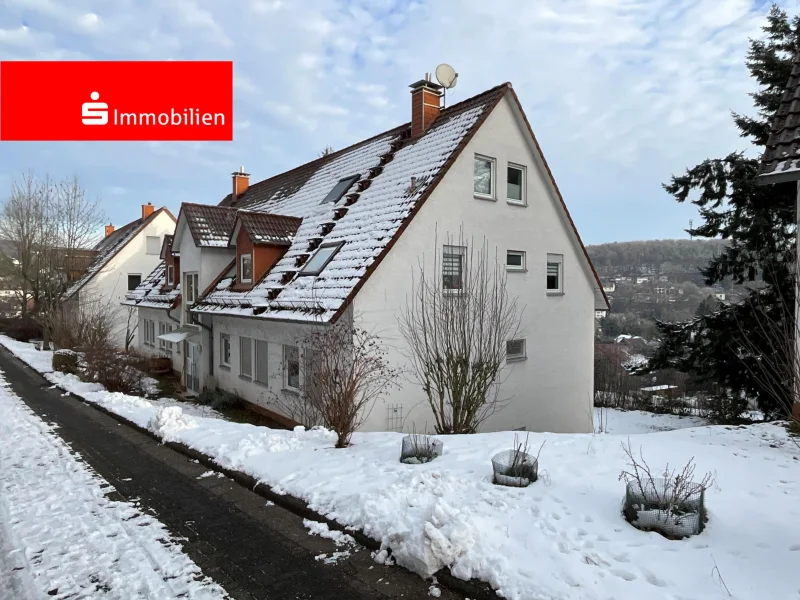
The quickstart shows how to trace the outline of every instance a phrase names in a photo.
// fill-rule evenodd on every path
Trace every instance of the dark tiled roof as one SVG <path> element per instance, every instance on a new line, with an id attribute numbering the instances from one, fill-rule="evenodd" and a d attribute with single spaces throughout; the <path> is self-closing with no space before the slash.
<path id="1" fill-rule="evenodd" d="M 242 225 L 249 235 L 252 242 L 258 244 L 270 244 L 291 245 L 295 235 L 302 221 L 301 218 L 258 212 L 240 210 L 237 215 Z"/>
<path id="2" fill-rule="evenodd" d="M 510 84 L 503 84 L 443 110 L 427 131 L 415 138 L 410 137 L 410 124 L 406 124 L 292 170 L 252 185 L 235 199 L 228 195 L 220 205 L 225 207 L 295 217 L 302 220 L 288 250 L 264 278 L 249 291 L 238 291 L 219 285 L 203 296 L 195 311 L 300 321 L 329 321 L 337 317 L 383 257 L 486 117 L 510 89 Z M 298 272 L 320 245 L 329 243 L 342 245 L 320 274 L 314 277 L 298 276 Z M 341 179 L 353 175 L 360 176 L 349 193 L 337 203 L 322 203 L 323 199 Z"/>
<path id="3" fill-rule="evenodd" d="M 184 203 L 181 208 L 196 246 L 227 247 L 236 217 L 236 210 L 220 206 Z"/>
<path id="4" fill-rule="evenodd" d="M 771 131 L 761 163 L 759 172 L 764 183 L 778 183 L 784 181 L 792 181 L 800 179 L 800 52 L 793 59 L 791 74 L 772 124 Z"/>
<path id="5" fill-rule="evenodd" d="M 180 284 L 169 290 L 164 290 L 166 283 L 166 270 L 165 261 L 162 260 L 157 266 L 140 284 L 137 288 L 128 292 L 122 304 L 124 305 L 148 308 L 168 309 L 175 307 L 180 299 Z"/>

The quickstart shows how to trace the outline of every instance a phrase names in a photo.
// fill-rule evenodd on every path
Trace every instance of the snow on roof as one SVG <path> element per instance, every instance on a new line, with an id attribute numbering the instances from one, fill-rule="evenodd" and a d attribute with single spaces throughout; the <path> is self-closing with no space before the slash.
<path id="1" fill-rule="evenodd" d="M 193 310 L 206 312 L 301 321 L 328 321 L 335 317 L 410 216 L 436 184 L 448 162 L 453 160 L 476 126 L 511 87 L 505 84 L 445 109 L 430 128 L 417 138 L 410 138 L 410 128 L 407 124 L 293 170 L 253 185 L 237 198 L 226 197 L 220 206 L 303 218 L 287 252 L 252 290 L 239 292 L 229 289 L 212 289 Z M 296 276 L 320 244 L 344 243 L 318 276 Z M 338 203 L 321 203 L 341 178 L 359 174 L 358 180 Z"/>
<path id="2" fill-rule="evenodd" d="M 98 254 L 84 274 L 67 288 L 64 298 L 69 298 L 81 289 L 98 272 L 130 241 L 165 208 L 161 208 L 155 211 L 145 219 L 137 219 L 119 228 L 98 242 L 94 249 Z"/>
<path id="3" fill-rule="evenodd" d="M 173 288 L 165 291 L 166 281 L 166 270 L 165 261 L 162 260 L 152 272 L 142 281 L 138 287 L 128 292 L 122 305 L 150 308 L 166 309 L 173 308 L 177 303 L 180 297 L 180 285 L 177 285 Z"/>
<path id="4" fill-rule="evenodd" d="M 780 104 L 771 125 L 771 130 L 760 165 L 760 178 L 763 183 L 775 183 L 800 180 L 800 52 L 793 59 L 791 74 L 783 93 Z"/>
<path id="5" fill-rule="evenodd" d="M 652 391 L 661 391 L 671 389 L 677 389 L 677 386 L 673 385 L 661 384 L 663 385 L 659 385 L 639 388 L 643 391 L 649 392 Z"/>
<path id="6" fill-rule="evenodd" d="M 196 246 L 207 247 L 228 247 L 229 237 L 236 218 L 236 210 L 220 206 L 183 203 L 180 211 L 184 216 Z"/>
<path id="7" fill-rule="evenodd" d="M 236 217 L 249 235 L 253 243 L 260 244 L 270 244 L 291 245 L 302 219 L 298 218 L 253 211 L 239 210 Z"/>

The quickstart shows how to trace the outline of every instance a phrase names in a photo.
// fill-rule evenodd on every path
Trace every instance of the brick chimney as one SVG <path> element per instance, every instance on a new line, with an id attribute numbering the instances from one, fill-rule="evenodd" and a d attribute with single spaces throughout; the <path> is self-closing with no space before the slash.
<path id="1" fill-rule="evenodd" d="M 154 207 L 149 201 L 146 205 L 142 205 L 142 219 L 145 219 L 151 215 L 154 211 Z"/>
<path id="2" fill-rule="evenodd" d="M 244 167 L 240 165 L 240 170 L 232 173 L 232 191 L 233 199 L 235 199 L 247 190 L 249 186 L 249 180 L 250 174 L 244 172 Z"/>
<path id="3" fill-rule="evenodd" d="M 426 72 L 426 78 L 410 85 L 411 90 L 412 106 L 411 133 L 412 137 L 420 135 L 428 129 L 438 116 L 440 111 L 440 102 L 442 86 L 436 83 L 430 82 L 430 74 Z"/>
<path id="4" fill-rule="evenodd" d="M 105 237 L 107 237 L 112 234 L 115 230 L 115 226 L 113 224 L 109 224 L 105 226 Z"/>

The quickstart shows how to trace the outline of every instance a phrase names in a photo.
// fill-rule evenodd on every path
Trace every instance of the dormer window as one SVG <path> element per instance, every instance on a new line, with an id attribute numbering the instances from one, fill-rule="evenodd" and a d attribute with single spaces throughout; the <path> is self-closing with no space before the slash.
<path id="1" fill-rule="evenodd" d="M 168 265 L 167 268 L 166 278 L 167 280 L 167 285 L 173 285 L 174 279 L 174 268 L 172 265 Z"/>
<path id="2" fill-rule="evenodd" d="M 252 258 L 252 254 L 242 254 L 240 257 L 240 283 L 252 283 L 252 275 L 253 271 Z"/>
<path id="3" fill-rule="evenodd" d="M 341 179 L 337 182 L 333 188 L 323 200 L 320 204 L 329 203 L 334 203 L 338 202 L 351 186 L 360 178 L 360 174 L 355 174 Z"/>
<path id="4" fill-rule="evenodd" d="M 298 275 L 305 276 L 313 275 L 314 276 L 319 275 L 342 246 L 343 242 L 328 244 L 323 244 L 309 260 Z"/>

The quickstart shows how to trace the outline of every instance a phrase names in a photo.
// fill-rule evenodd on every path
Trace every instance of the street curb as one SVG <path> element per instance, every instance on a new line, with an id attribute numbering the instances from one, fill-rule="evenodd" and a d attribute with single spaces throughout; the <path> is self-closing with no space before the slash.
<path id="1" fill-rule="evenodd" d="M 237 483 L 279 506 L 303 518 L 325 523 L 330 529 L 340 531 L 351 536 L 362 546 L 370 550 L 380 550 L 381 543 L 358 529 L 348 527 L 309 508 L 306 502 L 293 496 L 274 492 L 270 486 L 248 474 L 221 466 L 212 457 L 178 442 L 165 441 L 149 430 L 106 408 L 47 380 L 43 374 L 18 357 L 8 348 L 0 344 L 2 348 L 12 358 L 37 375 L 46 383 L 63 391 L 68 396 L 96 410 L 170 448 L 223 474 Z M 450 571 L 449 567 L 444 567 L 433 575 L 438 583 L 471 600 L 497 600 L 498 596 L 488 583 L 477 579 L 465 580 L 455 577 Z"/>

